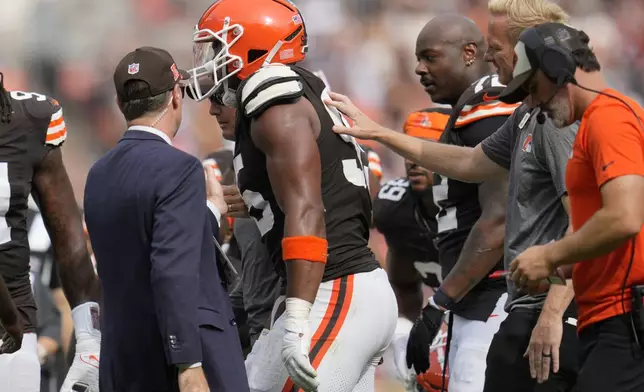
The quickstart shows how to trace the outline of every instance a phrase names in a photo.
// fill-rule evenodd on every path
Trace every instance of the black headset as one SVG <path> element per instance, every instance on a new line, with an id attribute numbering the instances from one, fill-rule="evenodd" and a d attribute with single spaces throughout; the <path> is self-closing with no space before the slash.
<path id="1" fill-rule="evenodd" d="M 576 83 L 574 76 L 576 69 L 576 64 L 570 51 L 564 48 L 554 45 L 548 45 L 535 29 L 528 29 L 521 35 L 521 41 L 531 50 L 525 52 L 532 64 L 536 63 L 547 78 L 559 87 L 563 86 L 567 83 Z"/>

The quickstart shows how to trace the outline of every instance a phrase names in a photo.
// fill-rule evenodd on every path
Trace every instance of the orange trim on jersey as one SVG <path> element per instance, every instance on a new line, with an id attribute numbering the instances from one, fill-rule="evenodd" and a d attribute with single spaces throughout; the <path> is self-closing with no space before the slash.
<path id="1" fill-rule="evenodd" d="M 45 142 L 47 144 L 59 145 L 66 140 L 67 130 L 63 115 L 63 111 L 60 107 L 56 112 L 51 115 L 50 122 L 47 130 Z"/>
<path id="2" fill-rule="evenodd" d="M 370 171 L 375 175 L 378 180 L 382 179 L 383 173 L 381 169 L 370 166 Z"/>
<path id="3" fill-rule="evenodd" d="M 282 241 L 282 256 L 284 261 L 293 260 L 305 260 L 315 262 L 326 263 L 328 252 L 328 243 L 326 239 L 314 236 L 295 236 L 293 237 L 285 237 Z"/>
<path id="4" fill-rule="evenodd" d="M 50 121 L 49 126 L 48 128 L 52 128 L 56 126 L 60 125 L 64 123 L 64 119 L 65 118 L 61 117 L 60 118 Z"/>
<path id="5" fill-rule="evenodd" d="M 56 140 L 57 139 L 61 138 L 66 137 L 67 131 L 66 127 L 61 130 L 54 133 L 48 133 L 46 136 L 46 142 L 51 142 Z"/>
<path id="6" fill-rule="evenodd" d="M 449 119 L 449 115 L 441 112 L 424 112 L 415 112 L 410 114 L 405 122 L 403 129 L 405 134 L 414 137 L 435 140 L 439 139 Z"/>
<path id="7" fill-rule="evenodd" d="M 312 338 L 311 343 L 310 355 L 309 359 L 313 368 L 317 370 L 326 354 L 337 337 L 342 328 L 351 305 L 354 285 L 354 275 L 349 275 L 334 280 L 331 296 L 324 316 L 320 324 L 316 330 Z M 299 392 L 302 390 L 297 388 L 289 376 L 282 390 L 284 392 Z"/>
<path id="8" fill-rule="evenodd" d="M 368 159 L 369 163 L 373 163 L 380 164 L 381 162 L 381 160 L 374 154 L 370 152 L 368 155 Z"/>
<path id="9" fill-rule="evenodd" d="M 367 155 L 368 157 L 368 166 L 370 170 L 378 179 L 382 179 L 382 171 L 381 160 L 378 154 L 374 151 L 369 151 Z"/>
<path id="10" fill-rule="evenodd" d="M 461 127 L 486 118 L 498 116 L 510 116 L 520 104 L 507 104 L 497 101 L 494 103 L 478 105 L 467 111 L 462 111 L 456 121 L 454 127 Z"/>
<path id="11" fill-rule="evenodd" d="M 209 158 L 205 160 L 204 159 L 203 164 L 208 165 L 213 169 L 215 175 L 215 179 L 220 183 L 223 179 L 223 175 L 220 169 L 216 160 L 212 158 Z"/>

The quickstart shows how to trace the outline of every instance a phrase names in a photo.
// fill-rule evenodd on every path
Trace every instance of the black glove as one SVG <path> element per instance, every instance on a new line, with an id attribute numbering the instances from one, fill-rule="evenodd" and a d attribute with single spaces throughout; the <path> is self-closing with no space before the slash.
<path id="1" fill-rule="evenodd" d="M 430 347 L 434 339 L 440 331 L 443 319 L 444 312 L 429 303 L 422 311 L 420 316 L 416 320 L 411 330 L 407 345 L 406 360 L 408 368 L 414 367 L 415 372 L 419 375 L 424 373 L 430 368 Z"/>

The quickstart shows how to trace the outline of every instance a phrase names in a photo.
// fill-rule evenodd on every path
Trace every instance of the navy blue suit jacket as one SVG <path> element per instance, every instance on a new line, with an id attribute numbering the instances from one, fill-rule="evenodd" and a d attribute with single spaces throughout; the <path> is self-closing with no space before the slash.
<path id="1" fill-rule="evenodd" d="M 95 163 L 88 175 L 84 199 L 85 217 L 102 284 L 100 389 L 107 392 L 146 391 L 178 391 L 177 377 L 179 364 L 202 362 L 210 388 L 214 391 L 249 391 L 238 334 L 229 300 L 218 273 L 212 236 L 218 227 L 206 204 L 205 175 L 198 159 L 169 145 L 160 137 L 150 132 L 129 130 L 112 150 Z"/>

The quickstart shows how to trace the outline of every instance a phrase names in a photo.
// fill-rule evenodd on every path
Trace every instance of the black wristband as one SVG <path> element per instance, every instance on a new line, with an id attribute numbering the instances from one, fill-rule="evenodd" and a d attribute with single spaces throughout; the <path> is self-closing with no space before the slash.
<path id="1" fill-rule="evenodd" d="M 443 288 L 440 288 L 434 293 L 433 298 L 435 304 L 448 310 L 450 310 L 450 308 L 456 304 L 456 301 L 448 296 L 442 289 Z"/>

